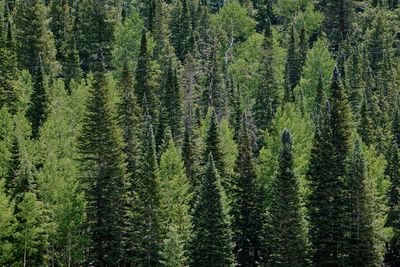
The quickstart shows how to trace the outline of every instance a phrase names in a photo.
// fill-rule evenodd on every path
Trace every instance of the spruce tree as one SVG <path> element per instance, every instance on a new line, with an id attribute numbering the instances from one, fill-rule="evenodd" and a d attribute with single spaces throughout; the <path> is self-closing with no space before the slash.
<path id="1" fill-rule="evenodd" d="M 193 214 L 193 235 L 190 247 L 190 262 L 189 266 L 204 267 L 209 266 L 222 267 L 231 266 L 233 262 L 232 245 L 232 238 L 227 216 L 227 212 L 224 208 L 223 199 L 223 190 L 220 184 L 218 172 L 214 164 L 213 158 L 210 152 L 206 170 L 202 179 L 197 198 Z"/>
<path id="2" fill-rule="evenodd" d="M 400 161 L 398 145 L 395 141 L 391 146 L 387 157 L 388 161 L 385 173 L 388 177 L 391 183 L 388 193 L 388 202 L 389 210 L 386 225 L 393 228 L 393 236 L 387 245 L 387 249 L 384 262 L 390 266 L 397 266 L 400 262 L 400 223 L 398 219 L 400 215 Z"/>
<path id="3" fill-rule="evenodd" d="M 105 73 L 99 72 L 96 76 L 87 101 L 86 113 L 83 119 L 81 133 L 79 139 L 79 145 L 82 181 L 84 186 L 87 205 L 86 209 L 87 217 L 87 230 L 91 240 L 88 253 L 88 261 L 96 265 L 104 266 L 117 264 L 121 261 L 124 254 L 123 239 L 125 232 L 124 218 L 126 218 L 127 188 L 127 178 L 125 160 L 125 156 L 123 152 L 123 136 L 117 125 L 116 111 L 111 98 L 111 89 Z"/>
<path id="4" fill-rule="evenodd" d="M 137 246 L 133 263 L 136 266 L 158 266 L 160 263 L 160 229 L 158 213 L 160 197 L 157 189 L 158 171 L 155 142 L 153 131 L 153 127 L 151 123 L 149 115 L 147 114 L 145 119 L 143 147 L 143 154 L 140 159 L 141 161 L 140 175 L 138 179 L 138 187 L 136 190 L 138 197 L 137 201 L 135 204 L 138 213 L 138 217 L 136 222 L 138 229 L 136 238 L 137 240 Z"/>
<path id="5" fill-rule="evenodd" d="M 354 5 L 353 0 L 320 0 L 318 5 L 320 9 L 325 15 L 325 19 L 323 23 L 323 28 L 325 32 L 326 32 L 331 43 L 331 45 L 334 51 L 338 50 L 342 42 L 351 34 L 352 28 L 352 24 L 354 17 Z"/>
<path id="6" fill-rule="evenodd" d="M 238 136 L 239 153 L 236 162 L 235 170 L 238 175 L 234 184 L 232 209 L 233 219 L 233 227 L 235 247 L 234 250 L 237 264 L 240 266 L 257 266 L 260 254 L 260 242 L 259 238 L 261 234 L 262 224 L 262 208 L 261 193 L 257 187 L 255 157 L 254 159 L 252 139 L 249 132 L 250 131 L 246 114 L 242 119 L 242 124 Z"/>
<path id="7" fill-rule="evenodd" d="M 273 20 L 274 19 L 273 8 L 273 0 L 262 0 L 260 1 L 256 1 L 255 9 L 256 8 L 257 9 L 257 13 L 255 18 L 257 22 L 257 32 L 265 32 L 266 29 Z"/>
<path id="8" fill-rule="evenodd" d="M 346 177 L 346 204 L 348 209 L 348 213 L 346 213 L 346 222 L 347 231 L 349 231 L 347 236 L 346 251 L 347 255 L 346 266 L 377 266 L 379 259 L 374 248 L 375 233 L 373 223 L 373 192 L 370 192 L 369 183 L 366 171 L 367 168 L 365 159 L 361 149 L 361 144 L 357 140 L 354 150 L 350 155 L 348 161 L 348 169 Z"/>
<path id="9" fill-rule="evenodd" d="M 182 62 L 185 60 L 187 54 L 191 51 L 192 47 L 192 33 L 189 9 L 188 0 L 179 0 L 175 5 L 172 18 L 171 29 L 171 42 L 175 49 L 176 55 Z"/>
<path id="10" fill-rule="evenodd" d="M 140 49 L 137 62 L 137 66 L 135 74 L 136 83 L 135 84 L 135 91 L 136 97 L 141 108 L 144 110 L 148 109 L 149 114 L 151 117 L 152 121 L 156 121 L 156 98 L 155 93 L 150 83 L 151 76 L 150 71 L 150 57 L 148 49 L 147 37 L 145 29 L 143 29 L 140 44 Z"/>
<path id="11" fill-rule="evenodd" d="M 291 27 L 289 40 L 285 68 L 285 84 L 284 99 L 287 103 L 288 101 L 293 102 L 295 98 L 294 92 L 294 88 L 296 87 L 298 82 L 300 78 L 300 71 L 298 65 L 299 59 L 298 52 L 296 48 L 297 46 L 295 36 L 294 24 Z"/>
<path id="12" fill-rule="evenodd" d="M 270 22 L 267 22 L 264 35 L 263 48 L 263 56 L 261 66 L 262 79 L 259 87 L 256 92 L 255 99 L 255 103 L 253 109 L 255 123 L 258 129 L 263 130 L 271 128 L 271 123 L 273 119 L 279 102 L 277 88 L 277 83 L 275 78 L 275 74 L 273 58 L 272 54 L 274 49 L 272 32 Z"/>
<path id="13" fill-rule="evenodd" d="M 298 178 L 294 171 L 294 161 L 291 135 L 288 131 L 284 131 L 282 135 L 282 144 L 278 160 L 279 167 L 273 184 L 272 193 L 272 201 L 267 212 L 267 222 L 265 227 L 264 240 L 266 251 L 263 259 L 263 263 L 268 266 L 307 266 L 307 253 L 308 245 L 306 233 L 305 223 L 301 209 L 300 191 Z"/>

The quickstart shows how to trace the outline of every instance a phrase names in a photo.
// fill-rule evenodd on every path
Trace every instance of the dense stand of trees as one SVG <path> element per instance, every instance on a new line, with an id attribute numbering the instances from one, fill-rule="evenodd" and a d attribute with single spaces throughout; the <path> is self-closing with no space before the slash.
<path id="1" fill-rule="evenodd" d="M 136 0 L 0 0 L 0 266 L 281 266 L 355 266 L 400 266 L 400 3 L 396 0 L 306 0 L 300 1 L 246 0 Z"/>

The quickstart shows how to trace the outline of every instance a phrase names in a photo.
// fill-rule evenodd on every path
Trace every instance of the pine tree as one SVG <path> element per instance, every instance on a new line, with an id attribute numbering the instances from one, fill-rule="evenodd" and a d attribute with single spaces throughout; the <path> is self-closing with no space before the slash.
<path id="1" fill-rule="evenodd" d="M 274 48 L 273 43 L 272 31 L 271 26 L 268 21 L 265 29 L 263 47 L 263 57 L 261 65 L 262 80 L 259 88 L 256 93 L 255 98 L 255 103 L 253 109 L 254 116 L 256 125 L 258 129 L 263 130 L 267 129 L 271 127 L 271 123 L 273 119 L 279 102 L 277 88 L 277 83 L 275 79 L 275 71 L 273 65 L 273 57 L 272 53 Z"/>
<path id="2" fill-rule="evenodd" d="M 338 50 L 342 42 L 351 34 L 352 28 L 352 23 L 354 15 L 354 6 L 353 0 L 319 0 L 319 6 L 321 10 L 325 15 L 325 19 L 323 23 L 323 28 L 325 32 L 326 32 L 331 43 L 331 45 L 334 51 Z"/>
<path id="3" fill-rule="evenodd" d="M 140 49 L 138 57 L 137 66 L 135 76 L 136 81 L 135 86 L 135 91 L 136 97 L 141 108 L 144 110 L 148 109 L 149 114 L 154 122 L 156 118 L 156 99 L 155 93 L 150 83 L 151 76 L 150 71 L 150 55 L 149 55 L 146 32 L 143 28 L 140 44 Z"/>
<path id="4" fill-rule="evenodd" d="M 399 154 L 398 145 L 395 141 L 391 146 L 387 157 L 388 161 L 385 173 L 388 176 L 391 183 L 390 188 L 388 192 L 388 200 L 389 211 L 387 219 L 386 225 L 393 228 L 393 236 L 387 245 L 387 249 L 384 262 L 390 266 L 397 266 L 400 262 L 400 224 L 397 218 L 400 216 L 400 190 L 399 192 L 400 184 L 400 159 Z"/>
<path id="5" fill-rule="evenodd" d="M 171 25 L 171 42 L 175 49 L 176 55 L 182 62 L 185 60 L 186 56 L 191 50 L 193 45 L 191 42 L 193 41 L 190 17 L 188 2 L 187 0 L 179 0 L 176 4 L 173 13 Z"/>
<path id="6" fill-rule="evenodd" d="M 87 220 L 88 232 L 91 239 L 91 244 L 89 248 L 88 260 L 96 265 L 113 265 L 121 261 L 123 254 L 124 219 L 126 214 L 127 192 L 127 178 L 125 162 L 125 157 L 123 153 L 123 139 L 122 134 L 117 125 L 116 111 L 111 99 L 109 81 L 104 73 L 97 73 L 87 101 L 86 111 L 79 140 L 79 145 L 82 181 L 84 185 L 87 208 Z"/>
<path id="7" fill-rule="evenodd" d="M 263 0 L 259 1 L 256 1 L 256 3 L 255 7 L 257 10 L 256 18 L 257 24 L 257 32 L 265 32 L 266 29 L 273 20 L 274 19 L 273 8 L 273 0 Z"/>
<path id="8" fill-rule="evenodd" d="M 192 198 L 189 181 L 185 175 L 184 164 L 179 150 L 171 139 L 166 150 L 162 155 L 160 162 L 160 171 L 158 185 L 160 196 L 160 208 L 159 212 L 160 220 L 160 225 L 162 225 L 164 239 L 161 253 L 162 259 L 165 266 L 187 266 L 187 250 L 190 239 L 192 227 L 190 215 L 190 203 Z M 175 256 L 170 255 L 170 252 L 173 251 Z"/>
<path id="9" fill-rule="evenodd" d="M 272 196 L 272 201 L 267 214 L 267 223 L 265 229 L 264 241 L 266 244 L 266 254 L 263 260 L 265 265 L 272 266 L 307 266 L 307 253 L 308 245 L 304 220 L 301 208 L 299 181 L 294 171 L 294 160 L 291 136 L 288 131 L 284 131 L 282 135 L 282 145 L 278 159 L 279 165 L 275 179 L 273 183 Z"/>
<path id="10" fill-rule="evenodd" d="M 216 266 L 231 266 L 233 262 L 232 243 L 231 234 L 226 211 L 223 202 L 223 190 L 220 184 L 218 172 L 214 164 L 213 158 L 210 152 L 206 171 L 201 182 L 193 214 L 193 236 L 190 247 L 190 266 Z"/>
<path id="11" fill-rule="evenodd" d="M 398 146 L 399 148 L 400 146 L 400 109 L 397 109 L 395 112 L 395 113 L 392 125 L 392 131 L 394 138 L 394 140 Z"/>
<path id="12" fill-rule="evenodd" d="M 346 266 L 375 266 L 378 264 L 379 260 L 374 248 L 374 244 L 375 234 L 373 224 L 373 194 L 368 187 L 368 179 L 366 171 L 366 164 L 364 156 L 361 149 L 361 144 L 357 140 L 354 150 L 350 155 L 348 161 L 348 172 L 346 176 L 346 201 L 348 209 L 348 213 L 346 214 L 347 228 L 349 232 L 346 251 L 348 255 L 347 256 Z"/>
<path id="13" fill-rule="evenodd" d="M 259 238 L 261 234 L 262 224 L 262 207 L 261 194 L 256 184 L 256 170 L 255 159 L 253 153 L 253 146 L 251 137 L 249 133 L 250 129 L 245 114 L 242 119 L 242 124 L 238 136 L 239 153 L 236 162 L 236 169 L 237 176 L 234 187 L 232 211 L 233 215 L 233 227 L 235 247 L 234 250 L 237 264 L 240 266 L 257 266 L 260 254 L 260 242 Z"/>
<path id="14" fill-rule="evenodd" d="M 285 84 L 284 99 L 287 103 L 289 101 L 293 102 L 295 98 L 294 92 L 294 88 L 296 87 L 298 82 L 300 78 L 300 71 L 298 66 L 299 62 L 299 58 L 298 53 L 296 49 L 297 45 L 296 43 L 294 25 L 291 26 L 291 27 L 286 60 L 285 69 Z"/>

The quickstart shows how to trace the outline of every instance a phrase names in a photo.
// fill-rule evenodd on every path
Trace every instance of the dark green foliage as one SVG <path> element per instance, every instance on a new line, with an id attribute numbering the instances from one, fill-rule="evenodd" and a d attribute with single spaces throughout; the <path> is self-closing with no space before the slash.
<path id="1" fill-rule="evenodd" d="M 237 264 L 240 266 L 255 266 L 259 260 L 260 248 L 260 238 L 262 226 L 262 207 L 261 194 L 256 184 L 256 169 L 252 140 L 249 131 L 248 123 L 245 114 L 242 119 L 242 124 L 240 129 L 238 138 L 239 152 L 236 162 L 236 166 L 235 170 L 237 174 L 233 193 L 234 197 L 234 202 L 232 206 L 233 222 L 232 226 L 234 235 L 234 240 L 235 246 L 234 250 Z"/>
<path id="2" fill-rule="evenodd" d="M 135 75 L 136 80 L 135 87 L 135 91 L 136 97 L 141 108 L 148 111 L 151 118 L 154 122 L 156 118 L 156 103 L 155 94 L 151 85 L 150 84 L 150 76 L 151 78 L 150 69 L 150 55 L 149 55 L 147 39 L 146 35 L 146 31 L 143 29 L 141 38 L 140 47 Z"/>
<path id="3" fill-rule="evenodd" d="M 79 141 L 79 147 L 82 176 L 87 204 L 87 230 L 91 240 L 88 258 L 89 262 L 101 266 L 114 265 L 122 260 L 123 254 L 124 219 L 126 214 L 127 192 L 127 179 L 125 157 L 122 150 L 123 146 L 122 134 L 117 126 L 116 111 L 111 101 L 110 88 L 105 74 L 98 74 L 95 78 L 95 82 L 89 96 Z"/>
<path id="4" fill-rule="evenodd" d="M 294 92 L 294 88 L 295 88 L 300 78 L 299 59 L 298 52 L 296 48 L 297 46 L 295 36 L 295 32 L 293 24 L 291 28 L 288 46 L 286 62 L 285 67 L 285 84 L 284 99 L 287 103 L 288 101 L 293 102 L 295 98 Z"/>
<path id="5" fill-rule="evenodd" d="M 178 80 L 178 76 L 177 72 L 176 67 L 173 66 L 171 59 L 170 59 L 167 66 L 163 76 L 164 76 L 162 92 L 162 105 L 164 109 L 163 117 L 167 120 L 164 122 L 168 125 L 171 130 L 173 139 L 177 140 L 182 137 L 182 116 L 183 118 L 182 109 L 182 94 L 180 85 Z"/>
<path id="6" fill-rule="evenodd" d="M 193 40 L 190 16 L 188 2 L 187 0 L 179 0 L 175 6 L 173 13 L 171 29 L 171 42 L 175 49 L 176 55 L 182 62 L 185 60 L 186 55 L 190 52 L 193 47 Z"/>
<path id="7" fill-rule="evenodd" d="M 31 104 L 27 112 L 27 116 L 30 121 L 32 125 L 32 137 L 36 139 L 39 137 L 39 132 L 40 128 L 43 124 L 47 118 L 48 114 L 48 107 L 49 103 L 48 94 L 45 86 L 43 65 L 39 64 L 35 69 L 33 76 L 33 90 L 31 96 Z"/>
<path id="8" fill-rule="evenodd" d="M 17 65 L 16 58 L 14 37 L 12 32 L 11 23 L 9 16 L 6 11 L 4 15 L 4 23 L 3 20 L 0 24 L 0 87 L 0 107 L 7 106 L 11 113 L 15 113 L 17 108 L 17 96 L 15 91 L 15 87 L 13 83 L 15 81 L 17 74 Z"/>
<path id="9" fill-rule="evenodd" d="M 215 266 L 223 267 L 232 265 L 233 261 L 231 233 L 226 212 L 223 203 L 223 192 L 221 187 L 218 173 L 211 154 L 209 156 L 206 171 L 202 179 L 193 214 L 193 226 L 194 224 L 193 236 L 190 247 L 190 266 L 202 267 Z"/>
<path id="10" fill-rule="evenodd" d="M 263 56 L 261 66 L 262 79 L 260 85 L 260 86 L 256 92 L 255 99 L 255 103 L 253 109 L 255 123 L 259 130 L 263 130 L 271 128 L 271 123 L 275 115 L 276 110 L 279 102 L 277 88 L 278 86 L 275 77 L 275 72 L 273 64 L 274 64 L 272 54 L 273 48 L 274 50 L 272 35 L 272 31 L 270 23 L 268 23 L 265 29 L 263 47 Z"/>
<path id="11" fill-rule="evenodd" d="M 158 213 L 159 197 L 157 189 L 157 184 L 158 168 L 153 130 L 148 114 L 145 121 L 145 136 L 143 142 L 143 154 L 141 159 L 141 165 L 140 174 L 138 178 L 138 187 L 135 189 L 138 195 L 138 199 L 136 203 L 134 203 L 138 212 L 138 218 L 136 222 L 137 232 L 137 246 L 135 251 L 135 257 L 133 262 L 135 266 L 158 266 L 160 258 L 159 252 L 160 250 L 160 232 L 158 218 Z"/>
<path id="12" fill-rule="evenodd" d="M 301 210 L 300 192 L 299 181 L 294 171 L 294 162 L 291 136 L 289 132 L 285 131 L 282 135 L 282 146 L 280 151 L 278 160 L 279 166 L 273 185 L 272 192 L 272 201 L 267 212 L 267 222 L 265 228 L 265 232 L 263 236 L 265 245 L 265 254 L 263 258 L 263 263 L 267 266 L 307 266 L 307 252 L 308 246 L 304 219 Z"/>
<path id="13" fill-rule="evenodd" d="M 388 244 L 387 251 L 385 257 L 385 263 L 391 266 L 397 266 L 400 262 L 400 223 L 398 219 L 400 215 L 400 160 L 399 155 L 398 144 L 394 143 L 390 148 L 387 158 L 388 158 L 388 162 L 386 170 L 386 174 L 389 178 L 391 183 L 389 193 L 388 191 L 389 207 L 389 211 L 387 219 L 387 225 L 393 228 L 394 233 L 392 238 Z"/>
<path id="14" fill-rule="evenodd" d="M 257 24 L 257 31 L 260 32 L 265 32 L 266 29 L 273 20 L 274 19 L 273 8 L 273 0 L 257 0 L 255 5 L 254 5 L 257 10 L 256 18 Z"/>
<path id="15" fill-rule="evenodd" d="M 354 14 L 354 7 L 353 0 L 319 0 L 319 7 L 324 14 L 325 15 L 325 19 L 323 23 L 323 30 L 327 33 L 332 47 L 334 51 L 338 50 L 341 44 L 351 33 L 352 29 L 352 25 Z"/>
<path id="16" fill-rule="evenodd" d="M 346 204 L 348 209 L 348 213 L 346 213 L 346 225 L 348 232 L 346 246 L 346 251 L 347 255 L 346 266 L 375 266 L 378 262 L 378 257 L 374 249 L 375 233 L 373 223 L 373 193 L 369 187 L 369 181 L 366 170 L 366 162 L 361 149 L 361 144 L 357 140 L 354 150 L 350 155 L 348 161 L 348 170 L 346 178 Z"/>

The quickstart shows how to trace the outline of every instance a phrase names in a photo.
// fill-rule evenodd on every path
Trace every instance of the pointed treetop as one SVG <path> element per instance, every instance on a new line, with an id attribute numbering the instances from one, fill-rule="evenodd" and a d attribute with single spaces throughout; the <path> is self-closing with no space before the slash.
<path id="1" fill-rule="evenodd" d="M 291 135 L 289 131 L 285 129 L 282 135 L 282 142 L 284 145 L 287 144 L 292 145 L 292 139 Z"/>

